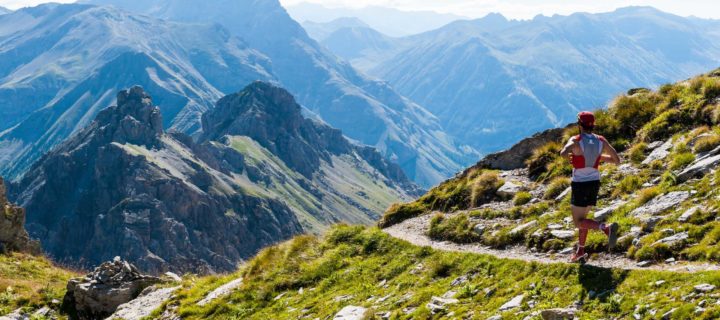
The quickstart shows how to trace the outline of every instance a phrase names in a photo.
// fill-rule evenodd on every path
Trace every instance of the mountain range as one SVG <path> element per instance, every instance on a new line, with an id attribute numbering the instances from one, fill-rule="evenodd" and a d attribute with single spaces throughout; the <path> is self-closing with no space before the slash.
<path id="1" fill-rule="evenodd" d="M 0 173 L 14 180 L 22 176 L 32 163 L 67 137 L 89 123 L 99 111 L 111 104 L 113 93 L 137 83 L 152 92 L 164 115 L 164 127 L 196 136 L 201 133 L 200 115 L 224 95 L 238 90 L 255 80 L 276 82 L 289 90 L 307 110 L 359 143 L 377 147 L 385 157 L 397 162 L 413 180 L 426 187 L 454 173 L 478 155 L 470 148 L 461 148 L 441 128 L 439 120 L 422 107 L 399 95 L 384 83 L 370 79 L 357 72 L 348 64 L 336 58 L 307 36 L 304 30 L 290 18 L 277 1 L 209 1 L 198 7 L 194 1 L 157 1 L 151 3 L 136 1 L 95 1 L 91 4 L 49 4 L 19 10 L 1 17 L 0 112 L 4 120 L 0 125 Z M 112 4 L 117 7 L 93 5 Z"/>
<path id="2" fill-rule="evenodd" d="M 491 14 L 481 19 L 456 21 L 436 30 L 417 35 L 395 39 L 383 36 L 383 45 L 379 50 L 374 45 L 379 37 L 364 27 L 341 28 L 322 40 L 335 53 L 353 62 L 366 73 L 386 81 L 401 93 L 424 106 L 441 120 L 443 127 L 460 141 L 485 153 L 505 149 L 523 137 L 548 128 L 561 126 L 573 121 L 578 111 L 604 105 L 625 88 L 657 86 L 691 76 L 720 65 L 720 21 L 680 17 L 648 7 L 626 7 L 613 12 L 596 14 L 578 13 L 567 16 L 538 16 L 531 20 L 509 20 L 499 14 Z M 360 56 L 336 48 L 364 46 Z"/>
<path id="3" fill-rule="evenodd" d="M 120 255 L 146 269 L 158 274 L 166 271 L 208 273 L 233 270 L 240 261 L 253 255 L 261 248 L 300 233 L 317 233 L 335 223 L 371 224 L 393 202 L 411 199 L 420 192 L 397 165 L 389 163 L 373 148 L 356 146 L 345 139 L 340 131 L 302 116 L 300 107 L 288 92 L 269 83 L 255 82 L 242 91 L 220 99 L 217 106 L 202 116 L 203 135 L 196 141 L 182 133 L 164 131 L 162 113 L 142 87 L 121 91 L 117 96 L 117 105 L 101 111 L 92 123 L 74 134 L 35 163 L 19 182 L 10 185 L 10 197 L 27 210 L 27 227 L 31 236 L 40 240 L 46 253 L 56 261 L 80 267 L 91 266 Z"/>
<path id="4" fill-rule="evenodd" d="M 434 11 L 410 10 L 403 10 L 379 6 L 366 6 L 361 8 L 345 7 L 333 7 L 307 2 L 300 3 L 286 6 L 288 12 L 295 20 L 303 24 L 310 23 L 326 23 L 341 18 L 354 18 L 365 21 L 368 25 L 382 33 L 395 37 L 402 37 L 429 31 L 443 26 L 454 21 L 469 18 L 454 14 L 440 13 Z"/>

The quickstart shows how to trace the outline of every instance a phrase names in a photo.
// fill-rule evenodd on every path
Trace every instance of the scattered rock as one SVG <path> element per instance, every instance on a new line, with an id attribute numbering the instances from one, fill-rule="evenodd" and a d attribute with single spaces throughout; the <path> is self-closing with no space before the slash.
<path id="1" fill-rule="evenodd" d="M 647 165 L 651 163 L 656 160 L 661 160 L 665 158 L 670 154 L 670 150 L 673 146 L 671 138 L 664 143 L 660 146 L 654 149 L 646 158 L 641 164 Z"/>
<path id="2" fill-rule="evenodd" d="M 485 298 L 489 298 L 490 297 L 496 292 L 496 288 L 492 287 L 494 288 L 486 288 L 482 290 L 485 292 Z"/>
<path id="3" fill-rule="evenodd" d="M 455 279 L 451 282 L 451 286 L 453 287 L 461 285 L 467 282 L 468 282 L 469 278 L 468 276 L 464 275 Z"/>
<path id="4" fill-rule="evenodd" d="M 648 232 L 653 232 L 657 224 L 665 218 L 665 216 L 653 216 L 643 215 L 638 217 L 640 221 L 643 225 L 642 226 L 641 231 Z"/>
<path id="5" fill-rule="evenodd" d="M 676 308 L 673 308 L 661 316 L 662 320 L 670 320 L 672 316 L 672 315 L 676 310 Z"/>
<path id="6" fill-rule="evenodd" d="M 639 267 L 643 268 L 648 267 L 654 262 L 647 260 L 639 262 L 636 265 Z"/>
<path id="7" fill-rule="evenodd" d="M 127 303 L 120 305 L 115 312 L 107 319 L 139 320 L 149 316 L 156 309 L 160 307 L 163 303 L 171 298 L 175 291 L 181 288 L 180 286 L 168 288 L 157 288 L 153 286 L 145 289 L 139 297 Z"/>
<path id="8" fill-rule="evenodd" d="M 182 282 L 182 278 L 178 275 L 175 273 L 171 272 L 167 272 L 163 275 L 165 276 L 171 280 L 177 282 Z"/>
<path id="9" fill-rule="evenodd" d="M 653 284 L 656 286 L 660 286 L 665 283 L 667 282 L 664 280 L 660 280 L 658 281 L 657 281 Z"/>
<path id="10" fill-rule="evenodd" d="M 114 313 L 119 306 L 135 299 L 147 288 L 162 281 L 158 278 L 141 274 L 135 266 L 117 257 L 111 262 L 105 262 L 83 278 L 71 279 L 67 285 L 67 291 L 63 304 L 68 307 L 74 306 L 77 311 L 79 319 L 89 319 L 104 318 Z"/>
<path id="11" fill-rule="evenodd" d="M 502 320 L 502 316 L 500 315 L 495 315 L 493 316 L 488 318 L 487 320 Z"/>
<path id="12" fill-rule="evenodd" d="M 361 320 L 365 319 L 368 309 L 363 307 L 355 306 L 347 306 L 342 309 L 334 316 L 333 320 Z"/>
<path id="13" fill-rule="evenodd" d="M 573 253 L 575 249 L 576 248 L 570 247 L 568 247 L 557 253 L 564 255 L 567 255 Z"/>
<path id="14" fill-rule="evenodd" d="M 523 301 L 525 296 L 522 294 L 513 298 L 500 307 L 499 311 L 505 311 L 520 307 Z"/>
<path id="15" fill-rule="evenodd" d="M 477 234 L 478 235 L 483 235 L 483 234 L 487 228 L 485 225 L 481 224 L 476 224 L 473 228 L 473 232 Z"/>
<path id="16" fill-rule="evenodd" d="M 571 188 L 569 187 L 567 188 L 555 198 L 555 201 L 561 201 L 571 192 Z"/>
<path id="17" fill-rule="evenodd" d="M 506 199 L 511 198 L 516 194 L 521 191 L 522 191 L 522 187 L 523 186 L 518 183 L 510 181 L 506 181 L 497 191 L 496 194 L 501 197 Z"/>
<path id="18" fill-rule="evenodd" d="M 708 173 L 719 165 L 720 165 L 720 147 L 717 147 L 702 157 L 701 157 L 696 160 L 681 172 L 677 176 L 677 182 L 684 182 L 692 178 L 700 177 Z"/>
<path id="19" fill-rule="evenodd" d="M 350 300 L 355 297 L 352 295 L 344 295 L 336 297 L 334 299 L 335 302 L 342 302 Z M 281 294 L 281 296 L 283 295 L 285 294 Z M 277 301 L 277 298 L 276 299 Z"/>
<path id="20" fill-rule="evenodd" d="M 701 209 L 700 208 L 698 205 L 687 210 L 678 218 L 678 222 L 686 222 Z"/>
<path id="21" fill-rule="evenodd" d="M 511 236 L 512 235 L 515 235 L 523 232 L 528 229 L 532 228 L 538 225 L 538 222 L 535 220 L 529 222 L 516 227 L 510 231 Z"/>
<path id="22" fill-rule="evenodd" d="M 687 232 L 683 232 L 676 234 L 659 240 L 652 244 L 654 245 L 661 244 L 665 244 L 669 246 L 673 246 L 689 238 L 689 236 Z"/>
<path id="23" fill-rule="evenodd" d="M 625 204 L 625 202 L 617 201 L 612 203 L 606 207 L 595 212 L 593 216 L 595 220 L 602 222 L 606 221 L 609 216 L 616 210 L 621 206 Z"/>
<path id="24" fill-rule="evenodd" d="M 237 288 L 242 284 L 243 280 L 242 278 L 238 278 L 227 283 L 217 288 L 211 292 L 204 298 L 200 301 L 198 303 L 199 306 L 204 306 L 209 303 L 218 298 L 226 295 L 230 293 Z"/>
<path id="25" fill-rule="evenodd" d="M 715 285 L 707 284 L 702 284 L 694 286 L 694 290 L 699 293 L 706 293 L 715 290 L 716 286 Z"/>
<path id="26" fill-rule="evenodd" d="M 575 318 L 576 310 L 572 309 L 550 309 L 548 310 L 543 310 L 541 313 L 542 318 L 545 320 L 565 320 L 570 319 L 570 320 Z"/>
<path id="27" fill-rule="evenodd" d="M 549 233 L 556 238 L 565 240 L 572 239 L 574 236 L 575 232 L 570 230 L 553 230 Z"/>
<path id="28" fill-rule="evenodd" d="M 430 302 L 427 305 L 428 309 L 434 314 L 440 313 L 446 311 L 447 309 L 447 305 L 455 304 L 459 303 L 459 300 L 451 298 L 433 297 L 432 297 Z"/>
<path id="29" fill-rule="evenodd" d="M 649 202 L 642 206 L 632 211 L 631 214 L 633 216 L 650 215 L 650 216 L 655 215 L 675 206 L 676 206 L 686 200 L 690 197 L 690 193 L 686 191 L 675 191 L 657 197 L 653 199 Z"/>

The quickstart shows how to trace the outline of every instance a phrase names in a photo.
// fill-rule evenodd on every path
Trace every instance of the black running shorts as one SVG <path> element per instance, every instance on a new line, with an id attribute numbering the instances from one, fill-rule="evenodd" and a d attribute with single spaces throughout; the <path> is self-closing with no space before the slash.
<path id="1" fill-rule="evenodd" d="M 600 188 L 600 181 L 589 181 L 587 182 L 572 182 L 571 187 L 571 204 L 575 206 L 580 207 L 596 206 L 597 202 L 598 193 Z"/>

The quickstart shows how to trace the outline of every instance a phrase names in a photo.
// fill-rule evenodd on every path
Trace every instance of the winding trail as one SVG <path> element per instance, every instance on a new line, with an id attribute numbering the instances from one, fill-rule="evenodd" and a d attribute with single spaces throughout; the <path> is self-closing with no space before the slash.
<path id="1" fill-rule="evenodd" d="M 491 255 L 498 258 L 518 260 L 547 264 L 558 263 L 568 263 L 570 256 L 563 254 L 552 254 L 532 252 L 520 245 L 503 250 L 495 249 L 477 243 L 469 244 L 460 244 L 447 241 L 438 241 L 431 239 L 427 236 L 431 214 L 427 214 L 419 217 L 412 218 L 382 230 L 391 236 L 411 243 L 418 246 L 425 246 L 444 251 Z M 586 265 L 604 268 L 611 268 L 627 270 L 652 270 L 689 273 L 720 270 L 720 264 L 683 262 L 655 264 L 647 267 L 639 267 L 636 261 L 628 259 L 620 254 L 601 253 L 591 259 Z"/>

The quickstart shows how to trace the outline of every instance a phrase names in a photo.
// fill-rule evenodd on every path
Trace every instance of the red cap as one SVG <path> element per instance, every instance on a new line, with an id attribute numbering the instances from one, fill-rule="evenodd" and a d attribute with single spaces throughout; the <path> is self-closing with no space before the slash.
<path id="1" fill-rule="evenodd" d="M 578 121 L 582 126 L 592 128 L 590 127 L 594 127 L 595 123 L 595 117 L 593 113 L 587 111 L 583 111 L 578 114 Z"/>

